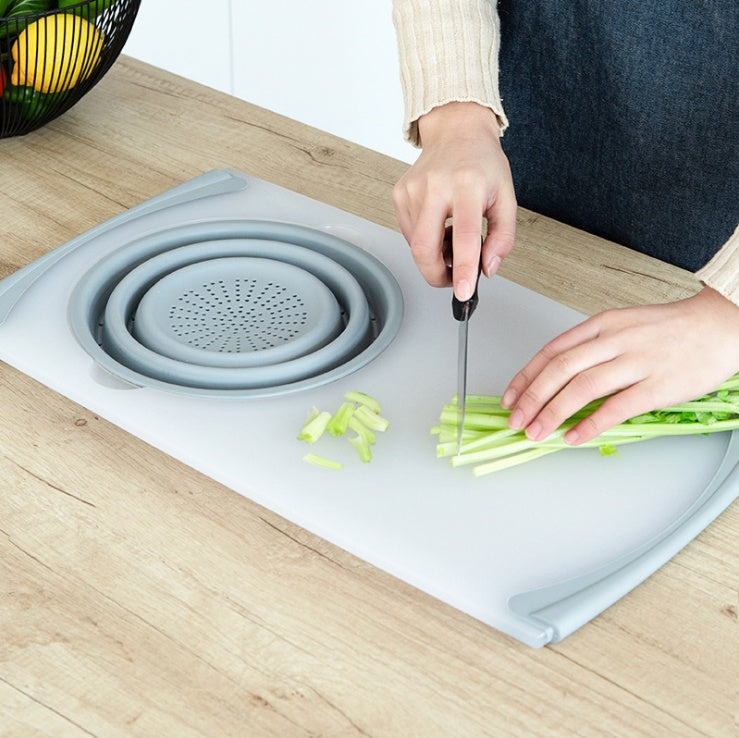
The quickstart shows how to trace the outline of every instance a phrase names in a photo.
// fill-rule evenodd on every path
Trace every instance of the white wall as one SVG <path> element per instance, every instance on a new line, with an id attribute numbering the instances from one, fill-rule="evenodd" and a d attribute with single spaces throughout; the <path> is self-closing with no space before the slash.
<path id="1" fill-rule="evenodd" d="M 207 5 L 171 0 L 144 0 L 124 53 L 408 162 L 413 161 L 418 152 L 401 139 L 402 99 L 398 74 L 395 36 L 391 18 L 391 0 L 210 0 Z"/>

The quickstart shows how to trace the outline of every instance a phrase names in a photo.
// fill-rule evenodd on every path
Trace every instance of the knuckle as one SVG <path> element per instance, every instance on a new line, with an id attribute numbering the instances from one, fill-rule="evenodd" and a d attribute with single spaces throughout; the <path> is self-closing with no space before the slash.
<path id="1" fill-rule="evenodd" d="M 552 368 L 557 374 L 570 376 L 573 370 L 570 356 L 566 353 L 561 353 L 556 355 L 549 361 Z"/>
<path id="2" fill-rule="evenodd" d="M 518 405 L 524 412 L 532 410 L 539 407 L 541 403 L 541 399 L 537 392 L 529 386 L 522 393 Z"/>
<path id="3" fill-rule="evenodd" d="M 435 257 L 440 251 L 437 245 L 427 238 L 422 236 L 415 235 L 411 238 L 410 247 L 414 257 L 418 263 L 426 263 L 435 261 Z"/>
<path id="4" fill-rule="evenodd" d="M 585 371 L 578 374 L 573 378 L 570 384 L 572 392 L 579 398 L 586 398 L 587 401 L 601 396 L 599 389 L 599 383 L 593 373 L 589 371 Z"/>
<path id="5" fill-rule="evenodd" d="M 555 339 L 544 345 L 539 352 L 539 356 L 543 359 L 548 363 L 552 362 L 560 353 L 557 347 L 557 339 Z"/>
<path id="6" fill-rule="evenodd" d="M 579 424 L 578 424 L 581 430 L 581 435 L 587 438 L 595 438 L 607 429 L 608 425 L 599 423 L 600 417 L 596 414 L 591 414 L 582 419 Z"/>
<path id="7" fill-rule="evenodd" d="M 467 164 L 457 166 L 454 173 L 454 181 L 460 187 L 466 190 L 478 190 L 486 186 L 486 178 L 481 170 L 478 166 Z"/>
<path id="8" fill-rule="evenodd" d="M 560 402 L 556 398 L 549 403 L 539 412 L 538 416 L 543 427 L 549 429 L 553 429 L 557 427 L 566 420 L 569 414 L 563 410 Z"/>

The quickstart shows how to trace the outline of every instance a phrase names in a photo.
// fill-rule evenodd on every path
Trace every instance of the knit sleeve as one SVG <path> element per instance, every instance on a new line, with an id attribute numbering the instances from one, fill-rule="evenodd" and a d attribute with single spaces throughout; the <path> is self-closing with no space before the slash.
<path id="1" fill-rule="evenodd" d="M 393 0 L 393 20 L 397 36 L 401 83 L 404 97 L 403 136 L 414 145 L 420 146 L 417 122 L 420 117 L 435 107 L 454 101 L 473 101 L 490 108 L 496 115 L 503 131 L 508 124 L 501 102 L 498 85 L 499 22 L 494 0 Z"/>
<path id="2" fill-rule="evenodd" d="M 714 289 L 735 304 L 739 305 L 739 225 L 730 238 L 709 262 L 696 273 L 699 280 L 705 285 Z"/>

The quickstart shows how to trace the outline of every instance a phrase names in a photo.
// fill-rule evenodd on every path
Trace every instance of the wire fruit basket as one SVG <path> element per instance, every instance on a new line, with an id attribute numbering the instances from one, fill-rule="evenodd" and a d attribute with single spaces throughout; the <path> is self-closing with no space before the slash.
<path id="1" fill-rule="evenodd" d="M 39 128 L 68 110 L 77 102 L 102 78 L 118 57 L 131 31 L 141 0 L 0 0 L 0 138 L 21 135 Z"/>

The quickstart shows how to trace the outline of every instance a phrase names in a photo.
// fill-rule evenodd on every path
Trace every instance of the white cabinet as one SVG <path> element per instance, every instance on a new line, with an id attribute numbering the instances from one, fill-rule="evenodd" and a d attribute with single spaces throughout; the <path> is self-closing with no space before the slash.
<path id="1" fill-rule="evenodd" d="M 212 0 L 207 4 L 184 3 L 179 0 L 144 0 L 124 52 L 130 55 L 352 141 L 406 161 L 412 161 L 418 153 L 401 139 L 402 101 L 397 64 L 397 50 L 391 16 L 391 0 L 277 0 Z"/>

